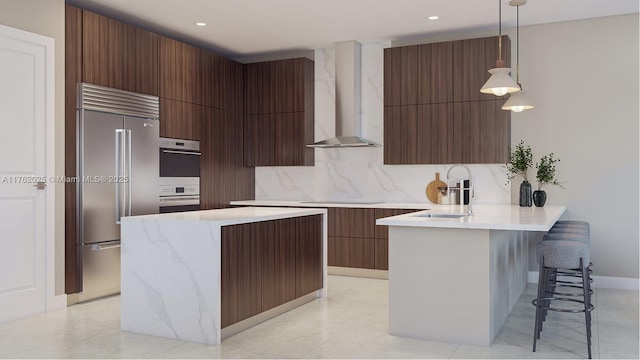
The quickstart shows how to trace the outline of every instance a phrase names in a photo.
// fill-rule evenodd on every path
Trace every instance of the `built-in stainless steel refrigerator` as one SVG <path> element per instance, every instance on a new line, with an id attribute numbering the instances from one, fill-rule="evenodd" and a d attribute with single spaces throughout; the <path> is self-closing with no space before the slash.
<path id="1" fill-rule="evenodd" d="M 159 101 L 157 97 L 83 83 L 79 83 L 77 105 L 77 192 L 78 270 L 79 300 L 83 301 L 120 292 L 120 219 L 125 216 L 159 213 L 158 181 L 159 173 Z"/>

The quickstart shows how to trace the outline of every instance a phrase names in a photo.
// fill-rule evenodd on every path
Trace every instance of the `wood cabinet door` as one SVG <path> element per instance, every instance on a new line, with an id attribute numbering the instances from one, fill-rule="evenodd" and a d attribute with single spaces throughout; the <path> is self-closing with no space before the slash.
<path id="1" fill-rule="evenodd" d="M 206 112 L 211 111 L 211 108 L 207 108 L 199 105 L 164 98 L 160 98 L 160 136 L 183 139 L 200 140 L 201 136 L 201 124 Z"/>
<path id="2" fill-rule="evenodd" d="M 371 208 L 355 208 L 335 207 L 333 208 L 328 208 L 328 235 L 331 236 L 352 237 L 365 238 L 373 238 L 375 233 L 375 219 L 374 217 L 375 209 Z"/>
<path id="3" fill-rule="evenodd" d="M 414 164 L 418 163 L 418 142 L 426 140 L 418 137 L 417 126 L 417 105 L 411 105 L 409 106 L 392 106 L 384 108 L 384 164 Z"/>
<path id="4" fill-rule="evenodd" d="M 189 45 L 160 35 L 159 46 L 160 97 L 181 101 L 199 104 L 203 102 L 201 90 L 203 86 L 201 77 L 199 72 L 205 64 L 200 59 L 200 49 Z"/>
<path id="5" fill-rule="evenodd" d="M 425 164 L 449 164 L 453 163 L 453 144 L 462 133 L 458 133 L 454 132 L 453 107 L 453 103 L 443 103 L 439 104 L 418 105 L 417 110 L 417 128 L 413 130 L 408 129 L 409 132 L 415 131 L 417 138 L 416 145 L 417 153 L 415 157 L 416 163 Z"/>
<path id="6" fill-rule="evenodd" d="M 221 234 L 222 239 L 221 264 L 221 304 L 222 328 L 262 312 L 262 270 L 261 246 L 265 246 L 258 239 L 257 223 L 252 223 L 222 227 Z"/>
<path id="7" fill-rule="evenodd" d="M 384 49 L 384 106 L 412 105 L 417 103 L 418 83 L 418 46 L 407 46 L 405 47 L 400 47 Z"/>
<path id="8" fill-rule="evenodd" d="M 76 177 L 76 171 L 76 84 L 82 80 L 83 73 L 82 68 L 82 10 L 69 5 L 65 5 L 65 139 L 65 176 L 70 177 Z M 76 182 L 65 182 L 65 293 L 70 294 L 78 292 L 77 270 L 76 207 Z"/>
<path id="9" fill-rule="evenodd" d="M 270 62 L 259 62 L 261 63 L 245 64 L 245 71 L 245 114 L 249 115 L 258 114 L 269 114 L 275 112 L 271 101 L 273 88 L 271 79 L 272 73 L 271 69 L 272 65 Z"/>
<path id="10" fill-rule="evenodd" d="M 177 77 L 183 75 L 175 70 L 176 63 L 179 59 L 177 57 L 178 45 L 177 41 L 164 36 L 159 36 L 159 66 L 160 82 L 159 80 L 160 97 L 175 100 L 183 100 L 176 85 L 183 80 Z"/>
<path id="11" fill-rule="evenodd" d="M 458 163 L 505 163 L 508 159 L 508 149 L 510 145 L 510 112 L 500 109 L 505 100 L 492 100 L 488 101 L 454 103 L 454 133 L 461 136 L 461 141 L 454 142 L 454 157 L 453 162 Z"/>
<path id="12" fill-rule="evenodd" d="M 157 34 L 124 23 L 124 42 L 125 46 L 124 57 L 124 82 L 123 89 L 130 91 L 157 96 L 159 95 L 159 40 Z"/>
<path id="13" fill-rule="evenodd" d="M 445 103 L 453 101 L 453 72 L 453 56 L 454 42 L 442 42 L 440 43 L 423 44 L 418 46 L 418 80 L 417 103 L 420 104 Z"/>
<path id="14" fill-rule="evenodd" d="M 313 215 L 295 218 L 297 223 L 296 256 L 295 254 L 296 268 L 296 278 L 295 282 L 296 298 L 320 289 L 323 285 L 323 270 L 322 261 L 323 257 L 322 248 L 322 215 Z"/>
<path id="15" fill-rule="evenodd" d="M 328 266 L 349 267 L 371 269 L 375 268 L 375 238 L 370 238 L 339 236 L 328 236 Z"/>
<path id="16" fill-rule="evenodd" d="M 262 311 L 265 311 L 292 300 L 296 297 L 296 249 L 297 229 L 296 218 L 268 221 L 260 223 L 260 238 L 263 262 L 262 263 L 262 286 L 263 290 L 262 299 Z"/>
<path id="17" fill-rule="evenodd" d="M 113 19 L 102 16 L 83 9 L 82 23 L 82 32 L 83 40 L 82 44 L 83 64 L 83 81 L 88 83 L 120 89 L 124 89 L 125 57 L 124 34 L 124 24 Z"/>
<path id="18" fill-rule="evenodd" d="M 245 136 L 245 166 L 290 166 L 313 165 L 312 148 L 307 148 L 305 141 L 305 113 L 300 112 L 292 113 L 258 114 L 244 116 L 246 129 Z"/>

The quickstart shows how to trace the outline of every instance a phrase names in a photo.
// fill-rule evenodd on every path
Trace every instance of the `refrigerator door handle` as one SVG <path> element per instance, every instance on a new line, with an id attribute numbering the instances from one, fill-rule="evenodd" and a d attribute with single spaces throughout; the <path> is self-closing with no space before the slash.
<path id="1" fill-rule="evenodd" d="M 127 188 L 127 193 L 126 197 L 127 201 L 127 216 L 131 216 L 132 192 L 132 181 L 131 177 L 132 171 L 132 149 L 131 134 L 131 130 L 125 130 L 127 137 L 127 173 L 124 179 L 118 179 L 118 181 L 125 181 L 125 185 Z"/>
<path id="2" fill-rule="evenodd" d="M 125 159 L 124 156 L 124 146 L 125 148 L 124 139 L 124 129 L 115 129 L 115 170 L 116 180 L 120 179 L 123 175 L 123 167 Z M 120 224 L 120 221 L 125 209 L 125 202 L 123 198 L 124 196 L 126 199 L 126 195 L 122 189 L 122 185 L 119 181 L 115 181 L 116 205 L 115 204 L 116 212 L 116 224 Z"/>

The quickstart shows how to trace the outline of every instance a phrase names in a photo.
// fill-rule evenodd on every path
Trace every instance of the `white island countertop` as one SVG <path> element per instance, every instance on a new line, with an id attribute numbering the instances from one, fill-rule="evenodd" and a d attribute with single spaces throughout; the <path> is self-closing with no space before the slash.
<path id="1" fill-rule="evenodd" d="M 230 208 L 182 212 L 136 216 L 136 218 L 141 218 L 163 220 L 171 220 L 204 221 L 212 223 L 218 226 L 224 226 L 272 220 L 294 217 L 321 214 L 327 213 L 324 208 L 302 208 L 304 209 L 285 207 L 239 207 L 237 208 Z"/>
<path id="2" fill-rule="evenodd" d="M 395 209 L 420 209 L 427 210 L 439 205 L 428 203 L 407 203 L 373 202 L 341 201 L 302 201 L 280 200 L 240 200 L 238 201 L 231 201 L 229 205 L 238 206 L 272 206 L 295 207 L 318 207 L 322 208 L 331 207 L 360 208 L 372 208 Z"/>
<path id="3" fill-rule="evenodd" d="M 465 214 L 467 207 L 462 208 L 458 205 L 431 205 L 429 210 L 378 219 L 375 224 L 379 225 L 417 227 L 472 229 L 539 231 L 548 231 L 566 210 L 566 206 L 526 207 L 521 207 L 517 205 L 483 204 L 472 205 L 473 215 L 454 218 L 424 217 L 425 214 Z"/>

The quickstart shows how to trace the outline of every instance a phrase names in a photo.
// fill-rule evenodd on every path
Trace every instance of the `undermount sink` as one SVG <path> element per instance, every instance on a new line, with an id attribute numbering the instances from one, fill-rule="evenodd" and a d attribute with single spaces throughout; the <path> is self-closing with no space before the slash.
<path id="1" fill-rule="evenodd" d="M 466 214 L 451 213 L 443 214 L 426 213 L 423 213 L 414 215 L 411 216 L 418 217 L 441 218 L 460 218 L 468 215 Z"/>

